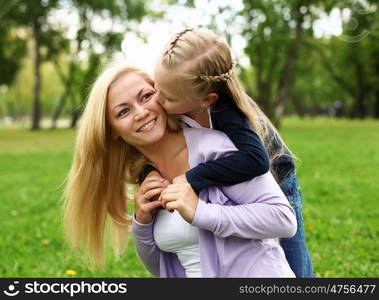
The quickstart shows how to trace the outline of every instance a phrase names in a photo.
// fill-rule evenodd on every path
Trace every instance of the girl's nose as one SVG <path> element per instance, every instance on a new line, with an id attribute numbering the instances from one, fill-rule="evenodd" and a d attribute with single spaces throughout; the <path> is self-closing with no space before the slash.
<path id="1" fill-rule="evenodd" d="M 158 94 L 157 92 L 153 97 L 153 100 L 160 104 L 161 106 L 164 102 L 164 101 Z"/>

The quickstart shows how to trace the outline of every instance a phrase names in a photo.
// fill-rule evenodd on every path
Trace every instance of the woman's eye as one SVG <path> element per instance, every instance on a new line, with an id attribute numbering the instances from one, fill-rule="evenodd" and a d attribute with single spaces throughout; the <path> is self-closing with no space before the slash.
<path id="1" fill-rule="evenodd" d="M 120 111 L 119 112 L 117 115 L 117 117 L 120 117 L 128 113 L 130 110 L 129 108 L 125 108 Z"/>
<path id="2" fill-rule="evenodd" d="M 156 93 L 154 92 L 150 92 L 148 93 L 147 93 L 142 96 L 142 100 L 145 101 L 150 100 L 148 99 L 152 99 L 150 98 Z"/>

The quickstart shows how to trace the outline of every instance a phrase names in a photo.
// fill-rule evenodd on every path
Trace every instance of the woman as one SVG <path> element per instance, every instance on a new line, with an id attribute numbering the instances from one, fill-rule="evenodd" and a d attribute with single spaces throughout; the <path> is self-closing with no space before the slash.
<path id="1" fill-rule="evenodd" d="M 82 245 L 98 264 L 102 264 L 104 232 L 107 217 L 112 217 L 114 244 L 117 254 L 121 251 L 130 222 L 125 199 L 125 183 L 137 183 L 138 174 L 148 159 L 169 182 L 195 165 L 232 154 L 237 149 L 223 133 L 203 128 L 169 128 L 166 114 L 157 102 L 151 100 L 155 92 L 152 81 L 137 69 L 120 66 L 108 68 L 97 80 L 91 91 L 82 119 L 82 123 L 78 135 L 73 164 L 69 177 L 66 195 L 65 226 L 68 239 L 75 245 Z M 136 194 L 136 209 L 133 219 L 133 231 L 137 251 L 144 264 L 154 275 L 162 277 L 294 277 L 277 238 L 293 236 L 296 231 L 296 218 L 290 205 L 271 174 L 267 173 L 250 181 L 225 188 L 210 188 L 202 191 L 198 197 L 189 184 L 174 183 L 167 186 L 166 182 L 148 176 Z M 160 195 L 158 202 L 149 200 Z M 160 206 L 166 210 L 157 210 Z"/>

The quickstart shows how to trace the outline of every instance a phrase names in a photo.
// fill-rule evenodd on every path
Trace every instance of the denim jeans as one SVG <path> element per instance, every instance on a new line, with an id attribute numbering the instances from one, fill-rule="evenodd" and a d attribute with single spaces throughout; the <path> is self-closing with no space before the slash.
<path id="1" fill-rule="evenodd" d="M 290 266 L 296 276 L 301 278 L 308 277 L 314 277 L 311 258 L 307 248 L 302 213 L 302 195 L 295 171 L 292 171 L 288 176 L 284 178 L 280 184 L 282 190 L 286 196 L 295 212 L 297 220 L 297 232 L 292 238 L 282 238 L 281 243 Z"/>

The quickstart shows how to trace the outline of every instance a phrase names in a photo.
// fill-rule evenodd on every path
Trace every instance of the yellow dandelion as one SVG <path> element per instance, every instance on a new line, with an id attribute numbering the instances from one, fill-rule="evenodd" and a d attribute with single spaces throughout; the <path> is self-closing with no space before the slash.
<path id="1" fill-rule="evenodd" d="M 315 227 L 314 225 L 307 225 L 307 227 L 306 227 L 308 231 L 312 231 L 316 228 Z"/>
<path id="2" fill-rule="evenodd" d="M 47 245 L 51 242 L 47 239 L 42 239 L 41 242 L 43 245 Z"/>
<path id="3" fill-rule="evenodd" d="M 336 273 L 335 272 L 334 270 L 327 270 L 326 272 L 325 270 L 324 277 L 324 278 L 328 278 L 332 275 Z"/>
<path id="4" fill-rule="evenodd" d="M 78 273 L 74 270 L 68 269 L 70 270 L 66 270 L 65 274 L 66 272 L 66 275 L 73 276 L 77 274 Z"/>

